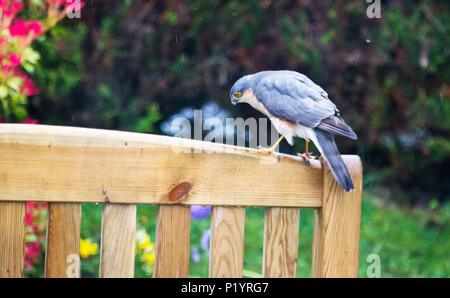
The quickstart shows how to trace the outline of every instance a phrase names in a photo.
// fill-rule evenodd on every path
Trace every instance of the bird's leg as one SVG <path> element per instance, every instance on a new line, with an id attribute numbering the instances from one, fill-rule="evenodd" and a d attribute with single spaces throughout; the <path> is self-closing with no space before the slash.
<path id="1" fill-rule="evenodd" d="M 308 163 L 308 160 L 314 158 L 314 157 L 309 154 L 308 145 L 309 145 L 309 141 L 307 140 L 305 140 L 305 153 L 303 154 L 298 153 L 297 156 L 299 156 L 306 160 Z"/>
<path id="2" fill-rule="evenodd" d="M 309 146 L 309 140 L 305 140 L 305 153 L 308 159 L 314 158 L 313 157 L 309 155 L 308 144 Z"/>
<path id="3" fill-rule="evenodd" d="M 260 146 L 257 147 L 258 151 L 265 153 L 275 153 L 275 150 L 279 144 L 284 138 L 283 134 L 273 146 L 269 148 L 265 148 Z"/>

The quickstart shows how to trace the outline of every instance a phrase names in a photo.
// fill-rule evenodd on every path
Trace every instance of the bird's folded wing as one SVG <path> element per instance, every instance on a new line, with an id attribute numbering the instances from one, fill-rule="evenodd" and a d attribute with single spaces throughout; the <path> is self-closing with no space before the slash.
<path id="1" fill-rule="evenodd" d="M 333 134 L 347 137 L 353 140 L 357 140 L 357 136 L 350 126 L 347 125 L 343 119 L 337 116 L 332 116 L 330 117 L 322 120 L 320 123 L 317 127 L 317 128 L 322 130 Z"/>
<path id="2" fill-rule="evenodd" d="M 336 112 L 336 106 L 329 100 L 325 91 L 315 84 L 305 76 L 300 77 L 286 73 L 275 76 L 266 77 L 259 82 L 254 91 L 256 97 L 273 116 L 286 120 L 302 124 L 308 127 L 317 127 L 322 120 L 334 115 Z"/>

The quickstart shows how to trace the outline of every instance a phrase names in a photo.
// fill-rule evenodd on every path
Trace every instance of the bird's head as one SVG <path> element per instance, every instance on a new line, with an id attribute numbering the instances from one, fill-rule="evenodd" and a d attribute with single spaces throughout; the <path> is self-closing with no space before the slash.
<path id="1" fill-rule="evenodd" d="M 245 102 L 248 95 L 248 91 L 252 91 L 252 79 L 251 75 L 248 75 L 241 78 L 237 81 L 235 83 L 231 89 L 230 91 L 230 95 L 231 103 L 234 105 L 241 102 Z"/>

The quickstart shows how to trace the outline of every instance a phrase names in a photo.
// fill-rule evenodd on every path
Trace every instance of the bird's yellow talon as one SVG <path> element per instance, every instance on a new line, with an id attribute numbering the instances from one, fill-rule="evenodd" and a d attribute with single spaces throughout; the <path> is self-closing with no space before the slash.
<path id="1" fill-rule="evenodd" d="M 313 159 L 317 158 L 309 153 L 306 153 L 306 152 L 302 154 L 301 153 L 297 153 L 297 156 L 299 156 L 306 160 Z"/>
<path id="2" fill-rule="evenodd" d="M 276 154 L 275 153 L 275 151 L 280 142 L 283 140 L 284 136 L 281 136 L 279 139 L 272 147 L 268 148 L 263 147 L 259 146 L 257 148 L 258 151 L 264 153 Z"/>
<path id="3" fill-rule="evenodd" d="M 313 157 L 311 157 L 305 153 L 306 154 L 297 153 L 297 156 L 302 157 L 307 165 L 308 165 L 309 167 L 310 163 L 309 159 L 311 158 Z"/>

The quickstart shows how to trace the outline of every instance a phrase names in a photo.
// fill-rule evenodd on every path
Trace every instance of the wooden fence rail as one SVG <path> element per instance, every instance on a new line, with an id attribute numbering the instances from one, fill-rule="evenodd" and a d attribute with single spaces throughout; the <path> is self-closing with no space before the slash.
<path id="1" fill-rule="evenodd" d="M 134 265 L 136 222 L 136 204 L 157 204 L 155 277 L 187 277 L 189 268 L 190 204 L 213 205 L 211 220 L 210 277 L 238 277 L 242 275 L 244 255 L 243 249 L 246 206 L 266 206 L 264 230 L 263 273 L 264 277 L 297 277 L 297 263 L 300 208 L 314 208 L 314 226 L 312 276 L 317 277 L 356 277 L 358 272 L 360 217 L 361 213 L 362 167 L 359 156 L 343 156 L 355 185 L 356 190 L 348 194 L 338 186 L 325 163 L 314 159 L 309 167 L 302 162 L 286 158 L 276 159 L 253 149 L 172 137 L 94 129 L 40 125 L 0 124 L 0 277 L 23 277 L 25 218 L 25 201 L 49 202 L 45 277 L 79 277 L 79 268 L 70 267 L 70 256 L 79 256 L 81 203 L 104 203 L 102 223 L 100 277 L 133 277 Z"/>

